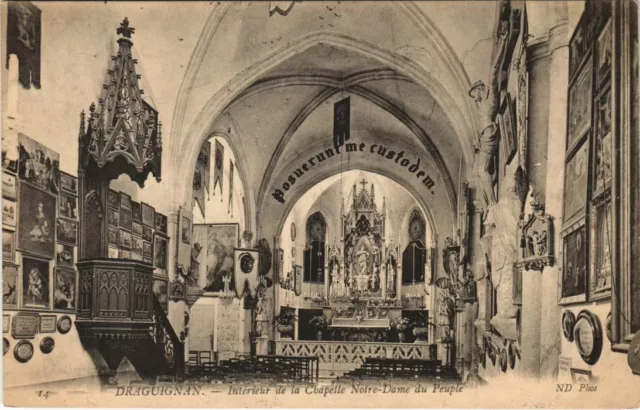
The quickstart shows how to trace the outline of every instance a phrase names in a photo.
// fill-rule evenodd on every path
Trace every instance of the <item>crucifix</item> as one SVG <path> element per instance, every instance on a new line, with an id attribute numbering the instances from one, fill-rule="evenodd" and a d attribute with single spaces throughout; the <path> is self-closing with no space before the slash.
<path id="1" fill-rule="evenodd" d="M 363 180 L 359 183 L 363 186 L 363 190 L 365 190 L 367 183 L 365 179 L 363 177 Z"/>

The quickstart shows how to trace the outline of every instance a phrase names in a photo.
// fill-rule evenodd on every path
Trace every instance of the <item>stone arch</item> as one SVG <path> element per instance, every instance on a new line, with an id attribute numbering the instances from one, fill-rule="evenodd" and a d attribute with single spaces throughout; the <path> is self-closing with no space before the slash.
<path id="1" fill-rule="evenodd" d="M 178 98 L 171 137 L 173 146 L 187 135 L 186 144 L 179 150 L 174 150 L 173 162 L 184 164 L 194 163 L 196 155 L 194 146 L 199 144 L 202 136 L 207 134 L 207 127 L 222 111 L 233 100 L 266 72 L 299 53 L 317 44 L 323 44 L 341 48 L 376 60 L 405 75 L 428 91 L 451 117 L 464 155 L 468 163 L 471 156 L 471 138 L 477 127 L 469 105 L 455 100 L 443 85 L 424 68 L 405 57 L 393 52 L 379 48 L 375 45 L 334 32 L 318 31 L 299 37 L 296 41 L 242 70 L 208 100 L 185 134 L 182 130 L 181 116 L 184 112 L 192 78 L 198 70 L 189 68 Z M 427 42 L 436 49 L 438 55 L 451 70 L 460 90 L 470 83 L 460 63 L 435 27 L 422 12 L 411 6 L 402 5 L 403 12 L 413 15 L 413 23 L 418 25 L 425 34 L 435 34 Z M 200 54 L 206 53 L 207 45 L 215 32 L 228 7 L 215 8 L 189 64 L 199 65 Z M 186 166 L 178 169 L 177 175 L 172 176 L 177 180 L 171 186 L 179 187 Z M 186 191 L 183 187 L 183 192 L 176 192 L 175 198 L 178 203 L 185 198 Z M 209 28 L 209 24 L 215 24 L 216 28 Z"/>

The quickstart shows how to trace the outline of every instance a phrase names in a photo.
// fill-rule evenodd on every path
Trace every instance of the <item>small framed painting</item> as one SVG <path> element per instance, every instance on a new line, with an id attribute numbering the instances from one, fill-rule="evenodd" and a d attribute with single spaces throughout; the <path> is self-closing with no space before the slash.
<path id="1" fill-rule="evenodd" d="M 132 236 L 130 232 L 122 229 L 120 229 L 120 244 L 119 242 L 120 247 L 127 250 L 131 250 L 133 246 L 132 240 Z"/>
<path id="2" fill-rule="evenodd" d="M 155 217 L 155 229 L 158 233 L 167 234 L 167 217 L 164 215 L 156 212 Z"/>
<path id="3" fill-rule="evenodd" d="M 142 236 L 143 231 L 142 226 L 139 222 L 132 221 L 132 228 L 131 230 L 132 234 L 140 236 Z"/>
<path id="4" fill-rule="evenodd" d="M 75 220 L 78 218 L 77 205 L 77 198 L 69 195 L 63 194 L 59 194 L 59 216 L 62 217 Z"/>
<path id="5" fill-rule="evenodd" d="M 118 257 L 119 259 L 130 260 L 132 259 L 131 251 L 123 249 L 119 249 L 118 253 Z"/>
<path id="6" fill-rule="evenodd" d="M 597 42 L 597 52 L 598 56 L 597 61 L 597 76 L 599 85 L 606 81 L 611 71 L 613 42 L 612 39 L 611 18 L 603 30 L 601 32 Z"/>
<path id="7" fill-rule="evenodd" d="M 22 286 L 22 304 L 24 308 L 46 309 L 50 309 L 50 301 L 49 297 L 50 285 L 50 266 L 48 260 L 27 257 L 23 255 L 22 260 L 23 269 Z"/>
<path id="8" fill-rule="evenodd" d="M 20 200 L 19 204 L 20 208 L 19 217 L 18 249 L 22 251 L 50 259 L 54 256 L 55 248 L 56 226 L 56 196 L 50 194 L 46 192 L 33 187 L 26 183 L 21 183 L 20 190 Z M 7 205 L 8 201 L 4 201 L 3 208 Z"/>
<path id="9" fill-rule="evenodd" d="M 562 259 L 563 263 L 560 278 L 560 297 L 559 304 L 565 304 L 578 303 L 586 301 L 587 275 L 588 268 L 587 251 L 587 231 L 584 218 L 579 222 L 574 224 L 562 233 L 563 253 Z"/>
<path id="10" fill-rule="evenodd" d="M 149 241 L 149 242 L 153 241 L 153 228 L 149 227 L 145 225 L 142 225 L 142 236 L 145 241 Z"/>
<path id="11" fill-rule="evenodd" d="M 2 202 L 2 219 L 3 227 L 11 228 L 15 229 L 17 222 L 17 211 L 16 202 L 12 200 L 4 199 Z"/>
<path id="12" fill-rule="evenodd" d="M 16 264 L 3 263 L 2 270 L 3 296 L 3 309 L 17 309 L 19 304 L 18 297 L 19 293 L 18 268 Z"/>
<path id="13" fill-rule="evenodd" d="M 132 220 L 136 222 L 141 222 L 141 204 L 138 202 L 132 201 Z"/>
<path id="14" fill-rule="evenodd" d="M 153 261 L 156 268 L 162 269 L 166 269 L 167 247 L 167 239 L 164 237 L 156 234 L 154 237 L 154 243 L 153 248 L 154 254 Z"/>
<path id="15" fill-rule="evenodd" d="M 118 259 L 119 255 L 119 250 L 118 248 L 113 246 L 109 246 L 108 249 L 108 258 L 113 259 Z"/>
<path id="16" fill-rule="evenodd" d="M 115 227 L 119 227 L 120 214 L 118 210 L 109 209 L 108 212 L 108 222 L 109 226 Z"/>
<path id="17" fill-rule="evenodd" d="M 613 252 L 612 237 L 612 205 L 610 199 L 609 190 L 605 195 L 598 198 L 592 203 L 590 215 L 590 252 L 589 289 L 589 300 L 593 301 L 611 297 L 612 279 L 612 256 Z"/>
<path id="18" fill-rule="evenodd" d="M 191 238 L 192 228 L 191 221 L 188 217 L 183 215 L 181 218 L 180 235 L 182 243 L 187 244 L 191 244 Z"/>
<path id="19" fill-rule="evenodd" d="M 15 229 L 17 224 L 17 209 L 16 202 L 12 200 L 4 199 L 2 202 L 2 219 L 3 227 L 11 228 Z"/>
<path id="20" fill-rule="evenodd" d="M 112 227 L 110 226 L 108 230 L 108 244 L 111 245 L 116 245 L 116 247 L 119 243 L 118 236 L 119 238 L 119 232 L 118 228 Z"/>
<path id="21" fill-rule="evenodd" d="M 109 208 L 118 211 L 119 209 L 119 197 L 118 192 L 110 189 L 108 192 L 108 204 Z"/>
<path id="22" fill-rule="evenodd" d="M 15 258 L 15 232 L 3 230 L 2 233 L 2 261 L 14 262 Z"/>
<path id="23" fill-rule="evenodd" d="M 141 205 L 142 221 L 143 225 L 150 226 L 148 227 L 153 227 L 155 224 L 155 209 L 149 205 L 143 202 Z"/>
<path id="24" fill-rule="evenodd" d="M 132 236 L 132 241 L 133 245 L 132 252 L 138 254 L 142 256 L 143 252 L 143 243 L 144 243 L 141 237 L 136 236 Z"/>
<path id="25" fill-rule="evenodd" d="M 3 316 L 3 334 L 8 333 L 9 333 L 10 325 L 10 315 L 6 314 L 4 315 Z"/>
<path id="26" fill-rule="evenodd" d="M 575 82 L 570 86 L 568 106 L 568 113 L 567 152 L 570 152 L 585 135 L 591 125 L 592 101 L 592 67 L 590 60 L 585 66 Z"/>
<path id="27" fill-rule="evenodd" d="M 500 132 L 502 149 L 504 151 L 500 154 L 504 156 L 504 161 L 505 165 L 509 164 L 515 155 L 516 151 L 517 139 L 516 132 L 515 111 L 513 107 L 513 102 L 510 94 L 507 93 L 501 108 L 499 119 Z"/>
<path id="28" fill-rule="evenodd" d="M 60 171 L 60 185 L 61 191 L 74 195 L 78 195 L 77 178 L 67 173 Z"/>
<path id="29" fill-rule="evenodd" d="M 588 162 L 588 143 L 583 143 L 581 147 L 576 151 L 574 155 L 567 163 L 565 177 L 564 208 L 564 214 L 563 219 L 565 223 L 572 220 L 572 218 L 581 216 L 586 208 L 587 202 Z"/>
<path id="30" fill-rule="evenodd" d="M 2 197 L 10 199 L 17 199 L 17 180 L 15 176 L 11 174 L 4 172 L 2 174 Z"/>
<path id="31" fill-rule="evenodd" d="M 120 213 L 120 227 L 124 229 L 131 230 L 132 230 L 132 214 L 130 209 L 121 208 Z"/>
<path id="32" fill-rule="evenodd" d="M 77 222 L 58 218 L 57 221 L 57 237 L 59 242 L 65 243 L 73 245 L 77 245 L 77 236 L 78 226 Z"/>
<path id="33" fill-rule="evenodd" d="M 75 266 L 74 251 L 74 247 L 69 245 L 59 243 L 56 244 L 57 266 L 62 267 L 74 268 Z"/>
<path id="34" fill-rule="evenodd" d="M 119 192 L 120 202 L 120 210 L 125 209 L 131 211 L 132 209 L 132 201 L 131 196 L 123 192 Z"/>
<path id="35" fill-rule="evenodd" d="M 54 293 L 54 310 L 58 311 L 75 312 L 76 306 L 76 271 L 70 269 L 58 268 L 55 270 Z"/>
<path id="36" fill-rule="evenodd" d="M 152 258 L 153 256 L 153 244 L 150 242 L 144 241 L 143 244 L 143 251 L 142 253 L 144 258 Z"/>

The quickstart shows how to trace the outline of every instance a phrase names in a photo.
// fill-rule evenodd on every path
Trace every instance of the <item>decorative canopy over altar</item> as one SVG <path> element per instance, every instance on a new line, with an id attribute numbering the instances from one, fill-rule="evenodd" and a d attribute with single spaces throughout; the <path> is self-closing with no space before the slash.
<path id="1" fill-rule="evenodd" d="M 339 243 L 328 244 L 326 249 L 328 273 L 328 299 L 331 310 L 331 327 L 374 328 L 390 328 L 390 310 L 400 310 L 401 306 L 397 294 L 397 283 L 400 264 L 398 257 L 399 249 L 398 244 L 386 244 L 386 201 L 383 197 L 381 209 L 376 202 L 375 189 L 373 184 L 367 189 L 368 182 L 364 179 L 350 190 L 347 200 L 347 208 L 343 197 L 341 201 L 341 235 Z M 359 190 L 357 185 L 362 186 Z"/>

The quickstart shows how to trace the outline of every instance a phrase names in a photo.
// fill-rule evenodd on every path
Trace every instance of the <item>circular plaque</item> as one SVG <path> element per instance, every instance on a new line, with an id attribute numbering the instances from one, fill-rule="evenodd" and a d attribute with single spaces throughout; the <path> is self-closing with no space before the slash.
<path id="1" fill-rule="evenodd" d="M 296 238 L 296 227 L 295 223 L 292 222 L 290 228 L 290 233 L 292 243 Z"/>
<path id="2" fill-rule="evenodd" d="M 598 361 L 602 350 L 602 331 L 599 319 L 592 313 L 586 310 L 582 310 L 578 316 L 573 331 L 574 339 L 578 349 L 579 354 L 586 363 L 592 365 Z"/>
<path id="3" fill-rule="evenodd" d="M 57 327 L 58 331 L 62 334 L 65 334 L 69 332 L 72 326 L 72 321 L 70 317 L 66 315 L 60 318 L 57 323 Z"/>
<path id="4" fill-rule="evenodd" d="M 6 355 L 10 348 L 10 343 L 7 338 L 3 338 L 3 356 Z"/>
<path id="5" fill-rule="evenodd" d="M 612 342 L 612 317 L 611 312 L 609 312 L 606 319 L 606 334 L 609 341 L 610 342 Z"/>
<path id="6" fill-rule="evenodd" d="M 562 329 L 564 337 L 570 342 L 574 341 L 573 331 L 576 323 L 576 319 L 574 313 L 568 310 L 564 310 L 562 318 Z"/>
<path id="7" fill-rule="evenodd" d="M 21 363 L 25 363 L 29 361 L 33 356 L 34 352 L 34 348 L 31 342 L 27 340 L 22 341 L 18 342 L 14 349 L 14 356 L 17 361 Z"/>
<path id="8" fill-rule="evenodd" d="M 40 343 L 40 349 L 44 354 L 48 354 L 53 350 L 55 346 L 55 342 L 53 338 L 51 337 L 44 337 Z"/>

